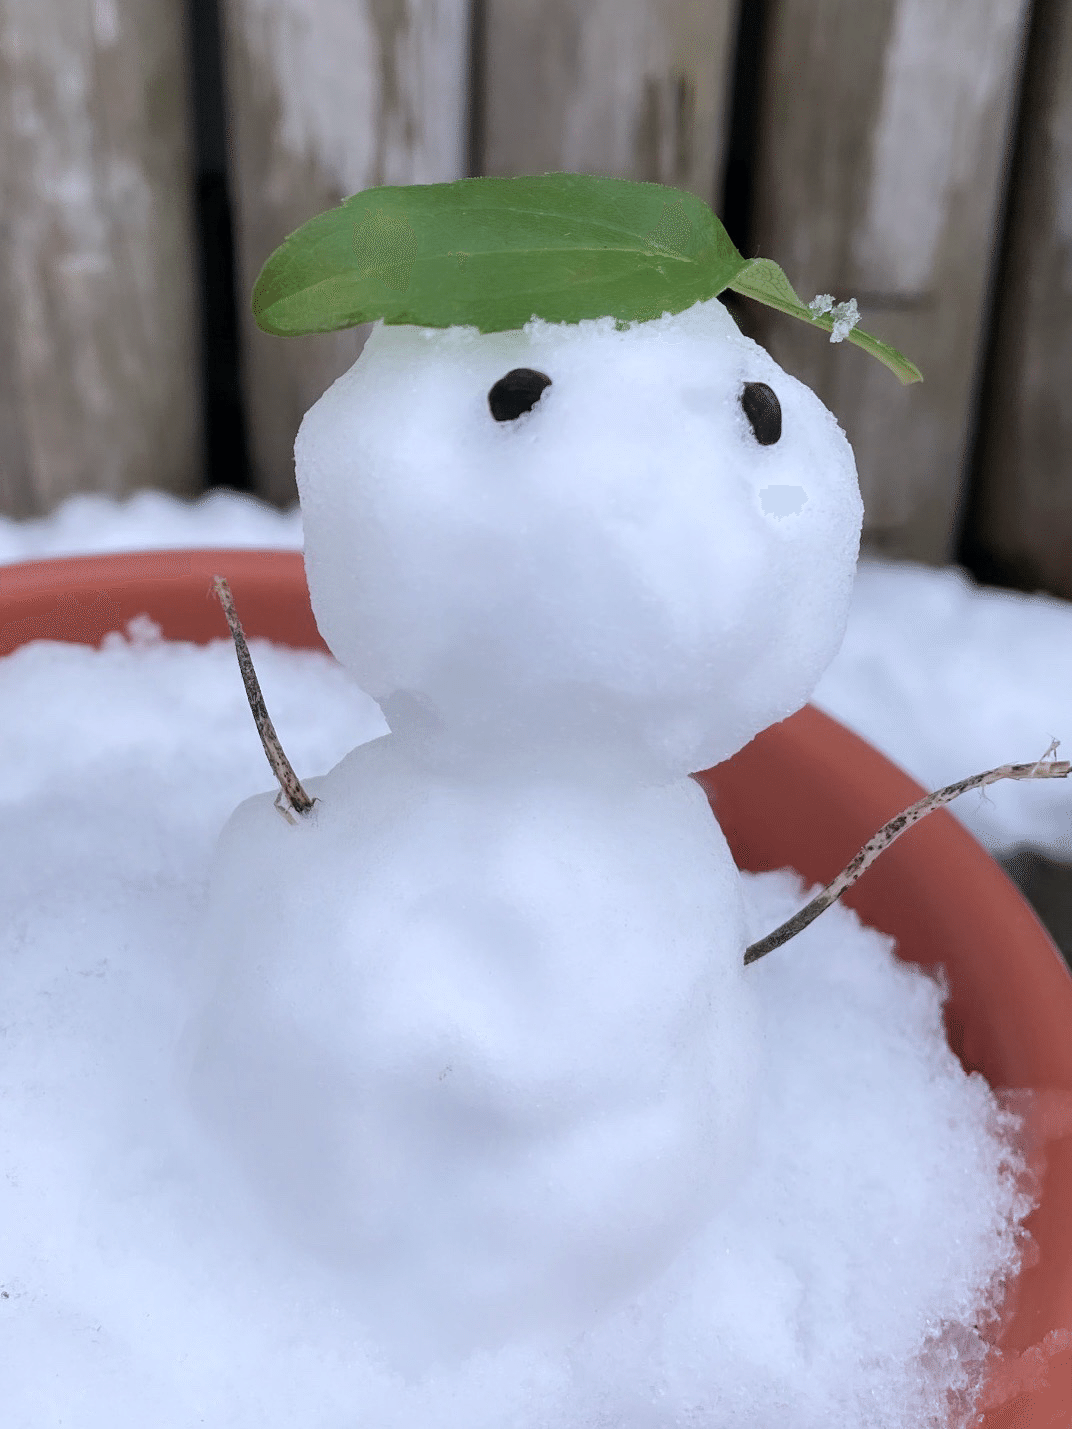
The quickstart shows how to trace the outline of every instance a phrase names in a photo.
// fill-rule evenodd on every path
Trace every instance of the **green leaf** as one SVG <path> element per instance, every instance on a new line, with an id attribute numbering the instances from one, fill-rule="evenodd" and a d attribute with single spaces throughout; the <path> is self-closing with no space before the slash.
<path id="1" fill-rule="evenodd" d="M 568 322 L 608 315 L 626 323 L 679 311 L 722 290 L 744 262 L 707 204 L 687 192 L 654 184 L 567 174 L 509 179 L 476 178 L 446 184 L 369 188 L 303 225 L 269 257 L 254 287 L 253 308 L 257 323 L 267 332 L 286 335 L 328 331 L 374 320 L 438 327 L 467 323 L 487 332 L 518 328 L 533 317 Z"/>
<path id="2" fill-rule="evenodd" d="M 801 301 L 781 268 L 771 260 L 758 258 L 747 261 L 728 285 L 733 290 L 787 314 L 832 332 L 834 320 L 830 314 L 815 314 Z M 847 334 L 847 339 L 869 352 L 890 369 L 904 385 L 922 380 L 922 375 L 917 367 L 895 348 L 854 326 Z"/>
<path id="3" fill-rule="evenodd" d="M 830 315 L 815 316 L 800 301 L 779 266 L 766 259 L 744 260 L 707 204 L 688 192 L 651 183 L 561 173 L 530 177 L 466 179 L 444 184 L 377 187 L 357 194 L 295 230 L 267 260 L 253 288 L 253 313 L 263 331 L 284 336 L 333 331 L 375 320 L 432 327 L 471 325 L 486 333 L 518 328 L 534 317 L 560 323 L 609 316 L 623 323 L 649 320 L 716 296 L 727 287 L 831 332 Z M 893 348 L 854 327 L 847 337 L 890 367 L 904 383 L 921 379 L 917 368 Z"/>

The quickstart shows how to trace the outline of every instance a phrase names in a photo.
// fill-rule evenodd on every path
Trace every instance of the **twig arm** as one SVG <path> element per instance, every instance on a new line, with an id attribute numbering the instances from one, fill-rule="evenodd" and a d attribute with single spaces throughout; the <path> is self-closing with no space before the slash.
<path id="1" fill-rule="evenodd" d="M 751 964 L 802 931 L 843 894 L 897 838 L 930 812 L 964 793 L 1005 779 L 1066 778 L 1072 770 L 1072 762 L 1048 759 L 1056 744 L 1035 764 L 1006 765 L 956 782 L 924 797 L 883 826 L 835 879 L 819 892 L 808 904 L 775 930 L 745 949 L 744 964 Z"/>
<path id="2" fill-rule="evenodd" d="M 234 642 L 238 663 L 250 708 L 268 761 L 280 785 L 280 793 L 276 806 L 289 818 L 288 808 L 300 815 L 307 813 L 315 801 L 307 794 L 285 754 L 268 713 L 242 627 L 237 615 L 228 581 L 217 574 L 213 579 L 213 587 L 224 611 Z"/>

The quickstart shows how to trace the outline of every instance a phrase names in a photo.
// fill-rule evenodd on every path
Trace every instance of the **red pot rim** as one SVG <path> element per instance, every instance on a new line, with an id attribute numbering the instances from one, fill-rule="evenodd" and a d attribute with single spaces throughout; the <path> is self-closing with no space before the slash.
<path id="1" fill-rule="evenodd" d="M 1072 977 L 1036 916 L 1001 869 L 950 814 L 940 810 L 915 827 L 882 856 L 845 899 L 867 923 L 897 937 L 901 956 L 927 967 L 944 966 L 951 990 L 945 1014 L 952 1047 L 968 1070 L 981 1070 L 995 1088 L 1033 1088 L 1040 1094 L 1034 1130 L 1045 1151 L 1041 1205 L 1027 1223 L 1040 1249 L 1038 1263 L 1023 1272 L 1006 1307 L 1000 1339 L 1007 1364 L 990 1377 L 985 1429 L 1072 1424 L 1072 1059 Z M 217 572 L 228 577 L 247 633 L 297 647 L 326 649 L 313 621 L 300 552 L 220 549 L 142 552 L 53 559 L 0 567 L 0 656 L 36 638 L 95 643 L 142 612 L 156 620 L 166 638 L 205 642 L 230 636 L 211 583 Z M 756 871 L 791 866 L 816 883 L 830 880 L 881 825 L 920 796 L 921 787 L 866 742 L 811 706 L 760 735 L 730 761 L 696 776 L 707 792 L 740 867 Z M 1036 1389 L 1031 1373 L 1048 1365 L 1048 1381 Z"/>

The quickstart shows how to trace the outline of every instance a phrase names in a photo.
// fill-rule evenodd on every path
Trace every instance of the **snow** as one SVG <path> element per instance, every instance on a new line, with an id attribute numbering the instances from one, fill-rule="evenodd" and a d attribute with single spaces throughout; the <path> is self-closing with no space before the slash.
<path id="1" fill-rule="evenodd" d="M 1059 653 L 1072 649 L 1072 604 L 1057 597 L 981 587 L 957 567 L 937 570 L 913 564 L 865 560 L 860 563 L 845 639 L 839 654 L 817 686 L 814 702 L 873 743 L 930 790 L 1007 762 L 1030 762 L 1042 756 L 1054 738 L 1066 741 L 1057 757 L 1066 757 L 1072 737 L 1072 664 Z M 1059 861 L 1072 862 L 1072 786 L 1057 780 L 1044 787 L 1028 782 L 994 784 L 984 793 L 963 796 L 948 807 L 993 854 L 1001 856 L 1025 844 Z"/>
<path id="2" fill-rule="evenodd" d="M 692 780 L 645 788 L 520 771 L 503 778 L 415 766 L 396 734 L 353 751 L 327 775 L 305 783 L 318 802 L 297 830 L 280 818 L 268 793 L 240 806 L 214 855 L 206 978 L 190 1028 L 195 1098 L 201 1119 L 232 1156 L 285 1235 L 347 1272 L 383 1345 L 398 1362 L 500 1346 L 516 1334 L 568 1325 L 578 1328 L 662 1271 L 733 1187 L 751 1146 L 759 1056 L 754 991 L 741 957 L 746 940 L 733 863 L 701 790 Z"/>
<path id="3" fill-rule="evenodd" d="M 832 294 L 819 294 L 806 305 L 815 317 L 829 313 L 834 320 L 830 338 L 831 343 L 838 343 L 844 340 L 852 329 L 859 324 L 860 315 L 856 298 L 835 304 Z"/>
<path id="4" fill-rule="evenodd" d="M 865 557 L 860 560 L 843 646 L 816 689 L 813 702 L 872 743 L 929 789 L 1007 762 L 1028 762 L 1041 756 L 1054 736 L 1065 741 L 1062 758 L 1072 742 L 1072 664 L 1053 653 L 1072 649 L 1072 603 L 1043 593 L 1032 595 L 977 585 L 965 571 Z M 219 490 L 191 503 L 157 492 L 142 492 L 124 499 L 90 495 L 70 497 L 51 516 L 27 523 L 0 518 L 0 560 L 9 562 L 84 553 L 189 546 L 301 548 L 301 522 L 297 505 L 282 513 L 244 494 Z M 1005 783 L 955 801 L 949 809 L 997 857 L 1026 845 L 1059 861 L 1072 862 L 1072 785 L 1050 780 L 1045 785 Z"/>
<path id="5" fill-rule="evenodd" d="M 690 771 L 720 760 L 804 702 L 842 637 L 863 514 L 850 447 L 832 416 L 711 302 L 631 328 L 609 319 L 501 333 L 377 326 L 357 362 L 305 415 L 294 447 L 309 588 L 318 625 L 333 654 L 384 710 L 391 735 L 355 751 L 317 785 L 314 812 L 296 833 L 264 798 L 241 807 L 217 848 L 208 920 L 211 976 L 189 1033 L 198 1113 L 294 1237 L 313 1231 L 323 1257 L 350 1270 L 386 1351 L 412 1364 L 505 1344 L 518 1334 L 578 1328 L 650 1283 L 701 1229 L 746 1165 L 759 1063 L 737 868 Z M 762 380 L 783 419 L 779 440 L 760 442 L 741 396 Z M 802 493 L 795 513 L 764 511 L 763 491 L 792 484 Z"/>
<path id="6" fill-rule="evenodd" d="M 327 644 L 365 690 L 385 706 L 393 730 L 417 702 L 422 722 L 440 722 L 454 758 L 467 746 L 484 765 L 497 747 L 516 760 L 608 757 L 678 776 L 716 763 L 804 702 L 840 642 L 855 566 L 862 512 L 851 449 L 834 420 L 810 390 L 781 371 L 766 352 L 740 334 L 721 302 L 618 332 L 612 319 L 569 325 L 532 323 L 523 331 L 481 335 L 472 330 L 378 326 L 357 363 L 306 414 L 294 448 L 312 606 Z M 491 421 L 486 394 L 501 376 L 521 368 L 553 377 L 533 409 L 513 421 Z M 758 445 L 739 402 L 744 381 L 773 383 L 783 410 L 783 436 L 771 446 Z M 797 510 L 764 510 L 763 493 L 789 485 L 803 493 Z"/>
<path id="7" fill-rule="evenodd" d="M 301 515 L 296 505 L 284 513 L 251 496 L 232 491 L 214 490 L 194 501 L 186 501 L 162 491 L 142 490 L 121 499 L 99 494 L 71 495 L 46 517 L 23 521 L 0 517 L 0 563 L 56 558 L 69 555 L 167 548 L 234 547 L 293 549 L 302 547 Z"/>
<path id="8" fill-rule="evenodd" d="M 790 1429 L 925 1425 L 945 1408 L 945 1391 L 976 1379 L 982 1346 L 970 1327 L 994 1280 L 1018 1263 L 1014 1223 L 1026 1210 L 1005 1118 L 980 1077 L 966 1077 L 943 1041 L 938 986 L 890 956 L 889 942 L 835 907 L 790 945 L 752 968 L 763 1050 L 753 1163 L 705 1231 L 651 1283 L 564 1344 L 535 1334 L 407 1381 L 371 1343 L 351 1281 L 280 1225 L 188 1115 L 177 1066 L 200 979 L 197 951 L 215 839 L 230 810 L 269 783 L 230 645 L 155 644 L 144 626 L 133 643 L 114 637 L 102 652 L 39 642 L 0 662 L 8 775 L 2 790 L 4 1033 L 0 1130 L 7 1172 L 0 1182 L 0 1372 L 7 1422 L 31 1429 L 162 1429 L 377 1425 L 379 1429 L 587 1429 L 678 1424 Z M 251 645 L 278 733 L 303 779 L 332 766 L 358 741 L 383 733 L 379 716 L 328 656 Z M 805 895 L 791 874 L 744 879 L 750 936 L 776 926 Z"/>
<path id="9" fill-rule="evenodd" d="M 790 1401 L 794 1426 L 922 1425 L 972 1400 L 1001 1288 L 1020 1263 L 1031 1185 L 1015 1145 L 1018 1123 L 950 1053 L 941 1025 L 942 988 L 839 908 L 800 949 L 745 970 L 743 949 L 805 896 L 792 874 L 742 881 L 691 770 L 720 761 L 807 700 L 838 649 L 848 616 L 862 514 L 852 453 L 834 418 L 711 303 L 632 328 L 606 320 L 502 334 L 377 327 L 357 364 L 308 412 L 295 445 L 306 567 L 320 631 L 338 660 L 261 648 L 315 806 L 289 822 L 232 757 L 221 771 L 200 722 L 229 714 L 224 753 L 247 720 L 201 684 L 222 677 L 225 649 L 161 645 L 144 619 L 97 651 L 32 644 L 0 666 L 21 720 L 0 855 L 11 872 L 3 1138 L 14 1159 L 0 1206 L 12 1270 L 3 1380 L 18 1411 L 36 1402 L 46 1361 L 54 1417 L 87 1424 L 212 1422 L 543 1425 L 782 1424 Z M 242 799 L 213 847 L 224 792 Z M 524 400 L 498 408 L 487 396 L 507 382 Z"/>
<path id="10" fill-rule="evenodd" d="M 835 305 L 832 310 L 834 321 L 830 339 L 833 344 L 844 340 L 852 329 L 859 324 L 860 316 L 856 299 L 851 299 L 846 302 Z"/>

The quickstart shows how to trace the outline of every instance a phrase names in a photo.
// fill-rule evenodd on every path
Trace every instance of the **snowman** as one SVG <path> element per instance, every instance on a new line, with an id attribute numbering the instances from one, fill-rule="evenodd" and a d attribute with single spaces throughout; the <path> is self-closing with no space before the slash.
<path id="1" fill-rule="evenodd" d="M 418 1367 L 530 1335 L 570 1336 L 656 1279 L 725 1200 L 747 1167 L 763 1038 L 743 956 L 746 938 L 737 868 L 693 772 L 721 761 L 805 702 L 842 640 L 863 516 L 851 448 L 830 412 L 748 338 L 715 296 L 650 320 L 532 321 L 506 331 L 398 322 L 375 327 L 357 362 L 306 414 L 295 445 L 307 574 L 316 622 L 335 657 L 381 705 L 391 733 L 358 747 L 308 788 L 316 803 L 299 821 L 283 820 L 268 793 L 246 801 L 229 820 L 216 851 L 207 925 L 208 990 L 190 1031 L 190 1092 L 201 1123 L 278 1233 L 328 1268 L 390 1355 Z"/>

